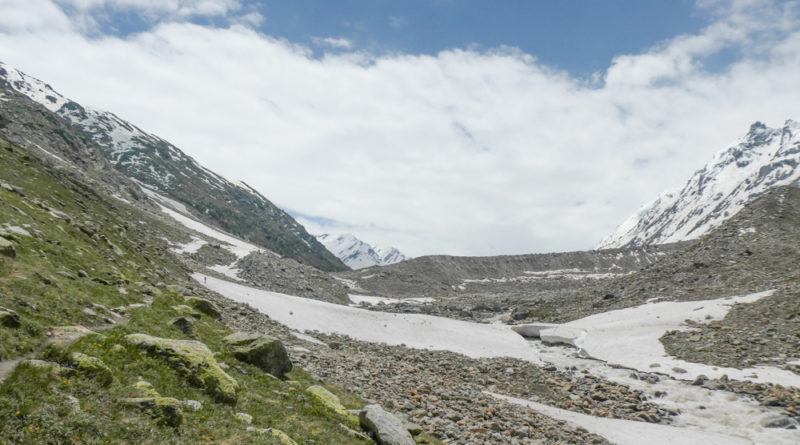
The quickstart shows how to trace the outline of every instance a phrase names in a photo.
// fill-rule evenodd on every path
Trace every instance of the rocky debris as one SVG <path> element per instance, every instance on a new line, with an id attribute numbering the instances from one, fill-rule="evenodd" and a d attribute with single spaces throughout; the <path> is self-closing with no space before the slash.
<path id="1" fill-rule="evenodd" d="M 198 333 L 194 325 L 195 322 L 193 318 L 189 317 L 179 317 L 170 321 L 169 324 L 173 326 L 179 330 L 183 333 L 188 337 L 195 340 L 198 339 Z"/>
<path id="2" fill-rule="evenodd" d="M 337 396 L 318 384 L 306 388 L 305 392 L 313 399 L 341 418 L 348 420 L 351 424 L 358 425 L 360 420 L 351 412 L 344 407 Z"/>
<path id="3" fill-rule="evenodd" d="M 176 399 L 168 397 L 142 397 L 138 398 L 125 398 L 121 400 L 122 404 L 145 411 L 159 423 L 172 427 L 176 427 L 180 426 L 183 420 L 183 414 L 180 401 Z"/>
<path id="4" fill-rule="evenodd" d="M 0 325 L 4 327 L 11 328 L 17 328 L 21 326 L 20 317 L 16 312 L 6 308 L 0 307 Z"/>
<path id="5" fill-rule="evenodd" d="M 96 336 L 99 338 L 105 338 L 104 336 L 81 325 L 74 325 L 72 326 L 59 326 L 50 328 L 50 330 L 48 334 L 47 345 L 51 347 L 65 348 L 82 338 L 88 336 Z"/>
<path id="6" fill-rule="evenodd" d="M 218 308 L 211 302 L 207 300 L 201 298 L 195 297 L 186 297 L 185 300 L 185 304 L 206 315 L 212 318 L 217 320 L 221 320 L 222 316 Z"/>
<path id="7" fill-rule="evenodd" d="M 661 341 L 667 353 L 687 361 L 725 367 L 749 368 L 760 365 L 784 366 L 785 362 L 800 359 L 800 280 L 779 289 L 771 296 L 752 303 L 735 305 L 724 319 L 701 325 L 693 325 L 690 331 L 671 331 L 662 336 Z"/>
<path id="8" fill-rule="evenodd" d="M 330 275 L 314 268 L 287 258 L 282 258 L 270 253 L 254 252 L 239 260 L 236 265 L 239 271 L 236 276 L 266 290 L 341 304 L 349 304 L 348 288 L 341 282 Z"/>
<path id="9" fill-rule="evenodd" d="M 108 386 L 113 382 L 114 378 L 112 371 L 101 359 L 83 354 L 78 352 L 73 352 L 70 356 L 70 360 L 75 366 L 78 373 L 85 375 L 95 380 L 103 386 Z"/>
<path id="10" fill-rule="evenodd" d="M 200 264 L 207 267 L 217 265 L 228 265 L 234 263 L 238 258 L 236 255 L 224 248 L 220 244 L 212 243 L 202 245 L 197 251 L 189 254 L 189 257 Z"/>
<path id="11" fill-rule="evenodd" d="M 13 243 L 6 239 L 0 236 L 0 256 L 4 256 L 10 258 L 16 258 L 16 251 Z"/>
<path id="12" fill-rule="evenodd" d="M 726 391 L 745 396 L 750 398 L 765 406 L 777 407 L 782 409 L 784 415 L 800 421 L 800 388 L 790 387 L 786 387 L 769 383 L 756 383 L 748 381 L 742 381 L 729 379 L 725 374 L 720 379 L 705 379 L 698 386 L 712 390 L 719 390 Z"/>
<path id="13" fill-rule="evenodd" d="M 220 401 L 231 403 L 236 402 L 236 394 L 239 389 L 239 383 L 222 370 L 214 358 L 210 349 L 204 344 L 198 341 L 188 340 L 176 340 L 154 337 L 143 334 L 130 334 L 124 337 L 128 343 L 137 346 L 149 355 L 159 357 L 166 361 L 170 367 L 192 383 L 203 388 Z"/>
<path id="14" fill-rule="evenodd" d="M 359 420 L 362 427 L 365 431 L 369 431 L 373 436 L 378 444 L 383 445 L 414 445 L 415 441 L 404 425 L 401 420 L 386 411 L 378 405 L 372 404 L 364 407 L 359 414 Z"/>
<path id="15" fill-rule="evenodd" d="M 237 332 L 223 338 L 222 343 L 224 349 L 231 352 L 236 359 L 256 366 L 268 373 L 280 378 L 292 369 L 292 363 L 282 342 L 267 335 L 251 333 Z"/>
<path id="16" fill-rule="evenodd" d="M 761 422 L 761 426 L 765 428 L 775 428 L 796 429 L 800 423 L 796 420 L 786 416 L 780 415 L 775 415 L 764 418 Z"/>

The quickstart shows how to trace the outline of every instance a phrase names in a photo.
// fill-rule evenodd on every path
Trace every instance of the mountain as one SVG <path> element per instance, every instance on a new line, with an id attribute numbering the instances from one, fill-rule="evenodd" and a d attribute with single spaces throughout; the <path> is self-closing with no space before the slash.
<path id="1" fill-rule="evenodd" d="M 326 271 L 340 271 L 348 268 L 334 256 L 288 214 L 273 204 L 253 188 L 242 182 L 234 183 L 198 164 L 195 160 L 167 141 L 145 131 L 109 112 L 86 107 L 64 97 L 47 84 L 0 62 L 0 81 L 66 119 L 89 135 L 115 168 L 144 187 L 186 206 L 195 218 L 275 252 Z"/>
<path id="2" fill-rule="evenodd" d="M 773 187 L 785 185 L 800 186 L 800 123 L 788 119 L 782 128 L 770 128 L 760 122 L 753 123 L 748 133 L 729 147 L 717 153 L 705 167 L 694 174 L 682 189 L 664 192 L 654 201 L 644 206 L 598 244 L 599 249 L 657 244 L 698 238 L 738 212 L 744 205 L 769 191 Z"/>
<path id="3" fill-rule="evenodd" d="M 328 234 L 318 235 L 317 238 L 326 248 L 340 259 L 352 269 L 360 269 L 373 266 L 382 266 L 397 263 L 406 260 L 406 256 L 397 249 L 393 247 L 375 247 L 368 244 L 357 238 L 351 234 L 334 235 Z"/>

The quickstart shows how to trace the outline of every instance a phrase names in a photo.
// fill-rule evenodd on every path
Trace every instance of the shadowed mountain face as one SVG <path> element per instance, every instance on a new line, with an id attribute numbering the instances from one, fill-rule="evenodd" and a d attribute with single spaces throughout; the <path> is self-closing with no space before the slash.
<path id="1" fill-rule="evenodd" d="M 705 167 L 694 174 L 682 189 L 664 193 L 651 203 L 645 206 L 622 224 L 611 234 L 601 241 L 598 248 L 613 248 L 665 243 L 699 238 L 738 212 L 745 204 L 766 193 L 775 186 L 800 184 L 800 123 L 788 119 L 782 128 L 770 128 L 759 121 L 752 125 L 748 133 L 733 145 L 717 153 Z"/>
<path id="2" fill-rule="evenodd" d="M 332 254 L 289 215 L 246 184 L 231 182 L 198 164 L 195 160 L 170 143 L 123 120 L 112 113 L 85 107 L 62 96 L 45 83 L 0 63 L 0 83 L 27 96 L 80 128 L 101 149 L 113 167 L 144 186 L 180 203 L 190 209 L 197 219 L 283 255 L 326 271 L 342 271 L 348 268 Z"/>

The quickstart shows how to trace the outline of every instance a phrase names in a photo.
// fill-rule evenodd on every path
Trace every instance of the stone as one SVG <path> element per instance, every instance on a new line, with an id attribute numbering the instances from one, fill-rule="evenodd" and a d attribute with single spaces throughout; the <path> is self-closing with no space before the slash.
<path id="1" fill-rule="evenodd" d="M 17 328 L 21 326 L 20 317 L 15 311 L 8 309 L 0 307 L 0 325 L 4 327 L 11 328 Z"/>
<path id="2" fill-rule="evenodd" d="M 77 352 L 75 352 L 70 355 L 70 360 L 75 364 L 77 372 L 93 379 L 100 383 L 103 386 L 107 386 L 111 384 L 114 378 L 111 370 L 101 359 Z"/>
<path id="3" fill-rule="evenodd" d="M 234 417 L 240 422 L 248 425 L 252 424 L 253 418 L 251 415 L 243 412 L 238 412 L 234 414 Z"/>
<path id="4" fill-rule="evenodd" d="M 694 386 L 702 386 L 708 379 L 708 377 L 702 374 L 699 374 L 694 380 L 691 384 Z"/>
<path id="5" fill-rule="evenodd" d="M 0 256 L 4 256 L 10 258 L 16 258 L 16 251 L 14 245 L 8 240 L 4 238 L 0 237 Z"/>
<path id="6" fill-rule="evenodd" d="M 193 308 L 189 306 L 185 305 L 176 305 L 171 308 L 180 315 L 182 316 L 195 318 L 198 319 L 202 317 L 202 314 Z"/>
<path id="7" fill-rule="evenodd" d="M 194 319 L 187 317 L 182 316 L 174 319 L 169 322 L 169 324 L 175 327 L 187 336 L 195 340 L 198 338 L 198 334 L 194 326 Z"/>
<path id="8" fill-rule="evenodd" d="M 297 445 L 297 443 L 292 439 L 284 432 L 275 428 L 271 428 L 265 431 L 265 432 L 278 440 L 281 445 Z"/>
<path id="9" fill-rule="evenodd" d="M 233 354 L 235 358 L 243 362 L 254 365 L 267 372 L 278 377 L 282 377 L 292 369 L 292 363 L 283 344 L 278 340 L 266 335 L 250 333 L 237 332 L 222 339 L 222 347 Z"/>
<path id="10" fill-rule="evenodd" d="M 776 414 L 767 416 L 760 421 L 761 426 L 765 428 L 775 428 L 794 429 L 798 427 L 798 422 L 790 417 L 778 414 Z"/>
<path id="11" fill-rule="evenodd" d="M 415 441 L 400 419 L 388 412 L 384 410 L 380 405 L 366 405 L 359 414 L 359 420 L 362 427 L 367 431 L 371 432 L 378 444 L 383 445 L 415 445 Z"/>
<path id="12" fill-rule="evenodd" d="M 318 385 L 314 385 L 309 387 L 305 390 L 307 394 L 311 396 L 311 398 L 324 406 L 324 407 L 333 412 L 338 416 L 347 420 L 356 425 L 360 424 L 357 416 L 347 410 L 342 404 L 338 397 L 323 387 Z"/>
<path id="13" fill-rule="evenodd" d="M 185 304 L 206 315 L 217 320 L 221 320 L 222 318 L 221 312 L 219 310 L 213 303 L 205 299 L 197 297 L 190 297 L 185 299 Z"/>
<path id="14" fill-rule="evenodd" d="M 81 338 L 88 336 L 96 336 L 99 338 L 106 338 L 103 335 L 93 331 L 81 325 L 74 325 L 72 326 L 63 326 L 51 327 L 49 333 L 49 337 L 47 341 L 49 346 L 60 348 L 65 348 Z"/>
<path id="15" fill-rule="evenodd" d="M 202 403 L 200 401 L 188 399 L 183 401 L 182 400 L 182 404 L 192 411 L 200 411 L 203 407 Z"/>
<path id="16" fill-rule="evenodd" d="M 137 408 L 146 412 L 156 419 L 158 423 L 173 427 L 179 427 L 183 420 L 183 415 L 180 402 L 176 399 L 167 397 L 143 397 L 139 398 L 126 398 L 121 400 L 121 403 L 127 406 Z"/>
<path id="17" fill-rule="evenodd" d="M 154 337 L 144 334 L 131 334 L 124 337 L 127 342 L 142 349 L 146 354 L 162 358 L 172 368 L 192 383 L 204 389 L 210 394 L 222 402 L 235 403 L 239 386 L 238 382 L 221 369 L 209 348 L 204 344 L 198 341 L 188 340 L 177 340 Z"/>
<path id="18" fill-rule="evenodd" d="M 79 270 L 78 272 L 78 276 L 81 278 L 88 278 L 89 276 L 87 272 L 83 270 Z"/>

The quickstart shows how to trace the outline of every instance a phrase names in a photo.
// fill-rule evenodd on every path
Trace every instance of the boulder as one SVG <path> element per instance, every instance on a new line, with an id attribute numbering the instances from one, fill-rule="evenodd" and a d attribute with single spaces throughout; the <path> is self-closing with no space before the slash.
<path id="1" fill-rule="evenodd" d="M 264 432 L 271 435 L 273 437 L 278 440 L 281 445 L 297 445 L 297 443 L 286 434 L 282 431 L 274 428 L 270 428 L 264 431 Z"/>
<path id="2" fill-rule="evenodd" d="M 126 398 L 121 401 L 124 405 L 142 410 L 151 415 L 158 423 L 173 427 L 179 426 L 183 420 L 183 415 L 180 402 L 176 399 L 168 397 L 143 397 L 139 398 Z"/>
<path id="3" fill-rule="evenodd" d="M 198 339 L 198 334 L 194 326 L 194 319 L 190 317 L 182 317 L 184 316 L 173 319 L 168 323 L 175 327 L 186 335 L 192 339 Z"/>
<path id="4" fill-rule="evenodd" d="M 204 344 L 198 341 L 188 340 L 177 340 L 154 337 L 144 334 L 131 334 L 124 337 L 128 343 L 139 347 L 148 355 L 162 358 L 172 368 L 192 383 L 203 388 L 207 392 L 222 402 L 235 403 L 239 386 L 238 382 L 222 370 L 214 358 L 210 349 Z"/>
<path id="5" fill-rule="evenodd" d="M 311 398 L 324 406 L 324 407 L 333 412 L 340 417 L 348 420 L 354 425 L 358 425 L 359 419 L 344 407 L 338 397 L 323 387 L 318 385 L 314 385 L 306 388 L 306 393 L 311 396 Z"/>
<path id="6" fill-rule="evenodd" d="M 199 319 L 202 315 L 200 312 L 189 306 L 185 305 L 176 305 L 171 308 L 180 315 L 183 316 Z"/>
<path id="7" fill-rule="evenodd" d="M 378 405 L 367 405 L 359 414 L 360 425 L 367 431 L 371 432 L 378 444 L 383 445 L 415 445 L 415 441 L 400 419 L 388 412 Z"/>
<path id="8" fill-rule="evenodd" d="M 224 349 L 231 352 L 235 358 L 243 362 L 254 365 L 269 373 L 278 377 L 282 377 L 292 369 L 292 364 L 284 346 L 280 341 L 266 335 L 251 333 L 238 332 L 223 338 L 222 345 Z"/>
<path id="9" fill-rule="evenodd" d="M 0 256 L 4 256 L 10 258 L 15 258 L 16 252 L 14 246 L 11 242 L 4 238 L 0 237 Z"/>
<path id="10" fill-rule="evenodd" d="M 70 357 L 71 361 L 75 364 L 77 372 L 85 375 L 97 381 L 103 386 L 107 386 L 113 382 L 113 374 L 111 370 L 101 359 L 83 354 L 78 352 L 73 352 Z"/>
<path id="11" fill-rule="evenodd" d="M 201 298 L 195 297 L 190 297 L 185 299 L 185 304 L 206 315 L 217 320 L 221 320 L 222 318 L 221 312 L 219 310 L 213 303 L 207 300 Z"/>
<path id="12" fill-rule="evenodd" d="M 20 317 L 15 311 L 8 309 L 0 307 L 0 325 L 4 327 L 11 328 L 17 328 L 21 326 Z"/>

